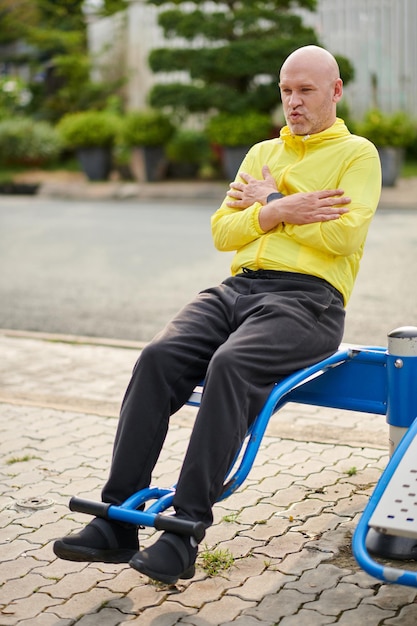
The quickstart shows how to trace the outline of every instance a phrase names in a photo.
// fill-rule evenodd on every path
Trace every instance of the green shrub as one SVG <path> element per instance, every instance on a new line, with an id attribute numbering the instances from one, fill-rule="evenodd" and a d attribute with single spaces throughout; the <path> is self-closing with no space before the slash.
<path id="1" fill-rule="evenodd" d="M 400 111 L 390 115 L 385 114 L 376 108 L 368 111 L 364 118 L 363 122 L 357 124 L 355 130 L 356 133 L 367 138 L 379 147 L 384 147 L 388 146 L 395 147 L 406 147 L 411 145 L 416 142 L 417 136 L 417 126 L 406 113 Z"/>
<path id="2" fill-rule="evenodd" d="M 348 104 L 345 100 L 343 100 L 337 104 L 337 117 L 342 118 L 350 132 L 355 133 L 356 123 L 352 117 L 350 108 Z"/>
<path id="3" fill-rule="evenodd" d="M 221 113 L 210 119 L 207 126 L 207 135 L 210 141 L 216 144 L 233 147 L 238 146 L 247 146 L 269 138 L 272 132 L 273 128 L 272 120 L 268 114 L 264 114 L 254 111 L 240 114 Z"/>
<path id="4" fill-rule="evenodd" d="M 53 161 L 59 156 L 62 148 L 62 143 L 59 135 L 55 129 L 48 123 L 43 121 L 35 121 L 29 118 L 23 117 L 21 118 L 7 119 L 0 121 L 0 158 L 2 162 L 6 164 L 39 165 Z"/>
<path id="5" fill-rule="evenodd" d="M 127 114 L 124 119 L 121 130 L 121 142 L 128 146 L 158 146 L 166 144 L 171 138 L 175 131 L 175 127 L 169 118 L 159 111 L 150 110 L 146 111 L 133 111 Z"/>
<path id="6" fill-rule="evenodd" d="M 75 149 L 89 147 L 112 147 L 116 141 L 120 130 L 121 121 L 119 117 L 113 113 L 105 111 L 83 111 L 81 112 L 69 113 L 62 118 L 57 125 L 57 129 L 61 136 L 64 144 L 66 148 Z"/>
<path id="7" fill-rule="evenodd" d="M 179 129 L 173 136 L 166 146 L 166 154 L 169 160 L 173 163 L 187 163 L 204 164 L 210 162 L 211 152 L 209 143 L 205 134 L 201 132 L 187 129 Z"/>
<path id="8" fill-rule="evenodd" d="M 9 119 L 16 115 L 25 115 L 25 109 L 29 104 L 31 99 L 31 95 L 25 82 L 20 78 L 16 76 L 2 76 L 0 79 L 0 119 Z"/>

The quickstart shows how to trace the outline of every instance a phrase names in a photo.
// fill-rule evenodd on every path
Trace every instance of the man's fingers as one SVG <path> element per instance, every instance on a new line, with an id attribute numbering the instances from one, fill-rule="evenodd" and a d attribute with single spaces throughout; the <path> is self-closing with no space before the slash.
<path id="1" fill-rule="evenodd" d="M 265 164 L 262 168 L 262 174 L 264 179 L 268 179 L 267 178 L 272 176 L 269 167 L 266 165 Z"/>
<path id="2" fill-rule="evenodd" d="M 245 183 L 249 183 L 251 179 L 252 180 L 256 180 L 248 174 L 244 172 L 240 172 L 239 175 L 239 176 Z"/>
<path id="3" fill-rule="evenodd" d="M 277 185 L 276 181 L 267 165 L 262 166 L 262 173 L 264 181 L 271 185 L 276 189 L 277 189 Z"/>
<path id="4" fill-rule="evenodd" d="M 336 189 L 332 190 L 323 190 L 316 192 L 319 199 L 323 199 L 337 197 L 343 196 L 344 192 L 344 190 L 340 189 Z"/>
<path id="5" fill-rule="evenodd" d="M 344 191 L 345 190 L 339 189 L 335 189 L 331 190 L 322 190 L 318 192 L 321 197 L 335 196 L 339 195 L 343 195 Z"/>
<path id="6" fill-rule="evenodd" d="M 342 194 L 344 194 L 343 190 L 325 190 L 321 192 L 317 192 L 317 202 L 319 207 L 329 207 L 349 204 L 351 202 L 351 198 Z"/>
<path id="7" fill-rule="evenodd" d="M 336 206 L 349 204 L 352 200 L 346 196 L 342 196 L 344 197 L 336 198 L 326 198 L 325 201 L 326 206 Z"/>

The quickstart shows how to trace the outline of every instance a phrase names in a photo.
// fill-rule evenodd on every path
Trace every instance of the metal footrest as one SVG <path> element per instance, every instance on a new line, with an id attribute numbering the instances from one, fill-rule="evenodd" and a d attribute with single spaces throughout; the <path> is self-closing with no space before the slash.
<path id="1" fill-rule="evenodd" d="M 371 556 L 370 549 L 376 558 L 386 556 L 404 561 L 415 558 L 415 550 L 417 534 L 417 498 L 413 495 L 417 490 L 417 419 L 415 419 L 398 445 L 378 482 L 360 519 L 352 539 L 352 551 L 358 563 L 368 574 L 384 581 L 408 586 L 417 587 L 417 572 L 412 570 L 381 563 Z M 395 553 L 399 556 L 393 557 L 387 553 Z"/>
<path id="2" fill-rule="evenodd" d="M 369 526 L 382 533 L 412 538 L 417 538 L 417 436 L 409 444 L 407 449 L 395 467 L 387 485 L 369 521 Z"/>

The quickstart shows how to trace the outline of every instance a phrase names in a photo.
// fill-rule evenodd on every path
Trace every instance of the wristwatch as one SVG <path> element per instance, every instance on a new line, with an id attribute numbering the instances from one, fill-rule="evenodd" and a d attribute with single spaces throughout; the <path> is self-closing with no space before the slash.
<path id="1" fill-rule="evenodd" d="M 282 193 L 278 192 L 271 192 L 267 197 L 267 198 L 266 202 L 268 203 L 274 200 L 276 200 L 284 197 L 284 195 Z"/>

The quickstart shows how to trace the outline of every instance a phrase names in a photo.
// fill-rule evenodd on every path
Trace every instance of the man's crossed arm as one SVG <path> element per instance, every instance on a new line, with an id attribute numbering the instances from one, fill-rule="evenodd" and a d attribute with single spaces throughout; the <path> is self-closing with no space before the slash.
<path id="1" fill-rule="evenodd" d="M 259 180 L 243 172 L 239 174 L 243 182 L 236 181 L 230 184 L 230 188 L 227 194 L 230 200 L 227 204 L 230 208 L 245 209 L 257 202 L 263 205 L 259 214 L 259 224 L 264 232 L 271 230 L 281 223 L 295 224 L 299 225 L 334 220 L 348 212 L 347 206 L 351 201 L 341 189 L 325 190 L 310 192 L 300 192 L 267 202 L 267 198 L 271 193 L 279 191 L 269 168 L 265 165 L 262 169 L 263 179 Z"/>

